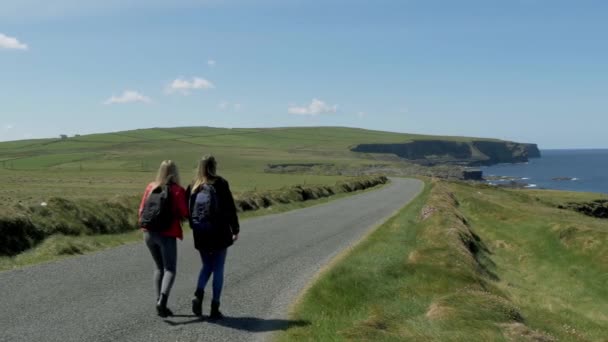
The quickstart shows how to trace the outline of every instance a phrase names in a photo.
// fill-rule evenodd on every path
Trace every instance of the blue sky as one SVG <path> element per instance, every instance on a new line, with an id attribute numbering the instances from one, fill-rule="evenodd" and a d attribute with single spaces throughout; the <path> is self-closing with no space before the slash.
<path id="1" fill-rule="evenodd" d="M 416 133 L 490 137 L 537 143 L 543 148 L 608 148 L 608 98 L 608 1 L 517 0 L 423 0 L 366 1 L 214 0 L 109 0 L 103 1 L 55 0 L 52 7 L 42 0 L 7 0 L 0 7 L 0 141 L 154 127 L 195 126 L 250 127 L 334 125 Z"/>

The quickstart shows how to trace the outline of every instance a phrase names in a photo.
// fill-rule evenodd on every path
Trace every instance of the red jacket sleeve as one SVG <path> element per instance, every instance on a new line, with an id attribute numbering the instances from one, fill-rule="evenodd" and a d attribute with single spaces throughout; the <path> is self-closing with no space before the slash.
<path id="1" fill-rule="evenodd" d="M 186 193 L 184 189 L 180 185 L 175 185 L 173 188 L 174 201 L 173 202 L 173 211 L 175 215 L 181 219 L 189 217 L 189 212 L 187 204 Z"/>

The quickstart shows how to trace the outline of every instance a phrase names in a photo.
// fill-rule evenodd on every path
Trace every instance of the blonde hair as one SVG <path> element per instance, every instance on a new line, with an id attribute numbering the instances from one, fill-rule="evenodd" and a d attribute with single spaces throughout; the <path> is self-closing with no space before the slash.
<path id="1" fill-rule="evenodd" d="M 156 178 L 155 182 L 157 186 L 166 184 L 173 183 L 180 185 L 180 179 L 178 169 L 176 164 L 171 160 L 165 160 L 161 162 Z"/>
<path id="2" fill-rule="evenodd" d="M 206 155 L 199 161 L 192 189 L 196 189 L 203 184 L 210 183 L 208 184 L 213 184 L 213 183 L 217 177 L 217 163 L 214 156 L 210 155 Z"/>

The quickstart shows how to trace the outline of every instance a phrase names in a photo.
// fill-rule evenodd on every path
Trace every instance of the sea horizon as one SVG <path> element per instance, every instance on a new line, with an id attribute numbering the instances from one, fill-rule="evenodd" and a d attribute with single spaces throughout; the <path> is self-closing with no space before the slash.
<path id="1" fill-rule="evenodd" d="M 608 194 L 608 149 L 603 148 L 595 149 L 541 149 L 541 158 L 531 158 L 528 162 L 513 164 L 503 164 L 481 167 L 485 178 L 492 178 L 486 182 L 495 185 L 505 184 L 513 181 L 524 184 L 526 188 L 548 189 L 599 193 Z"/>

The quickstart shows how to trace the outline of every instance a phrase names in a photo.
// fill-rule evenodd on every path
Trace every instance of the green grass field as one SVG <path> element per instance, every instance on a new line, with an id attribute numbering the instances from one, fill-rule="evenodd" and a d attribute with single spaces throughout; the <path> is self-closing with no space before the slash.
<path id="1" fill-rule="evenodd" d="M 312 322 L 309 326 L 295 327 L 277 337 L 282 341 L 300 340 L 311 341 L 608 341 L 608 225 L 606 221 L 555 208 L 554 204 L 572 200 L 589 200 L 597 198 L 597 194 L 564 193 L 551 191 L 502 190 L 484 186 L 435 182 L 428 185 L 423 194 L 375 232 L 323 275 L 306 293 L 294 309 L 293 319 Z"/>
<path id="2" fill-rule="evenodd" d="M 295 184 L 332 184 L 343 177 L 333 177 L 267 174 L 263 171 L 269 163 L 297 163 L 308 162 L 355 163 L 363 161 L 348 150 L 348 145 L 360 140 L 389 139 L 406 139 L 401 135 L 342 129 L 276 129 L 258 130 L 254 129 L 176 128 L 172 129 L 151 129 L 74 137 L 66 140 L 48 139 L 0 143 L 0 176 L 6 180 L 0 192 L 0 203 L 18 200 L 43 201 L 46 196 L 60 194 L 70 197 L 107 197 L 117 194 L 138 194 L 153 177 L 161 160 L 174 159 L 180 167 L 184 184 L 190 181 L 198 159 L 204 154 L 213 153 L 218 159 L 221 173 L 231 181 L 233 189 L 238 192 L 259 189 L 269 190 Z"/>

